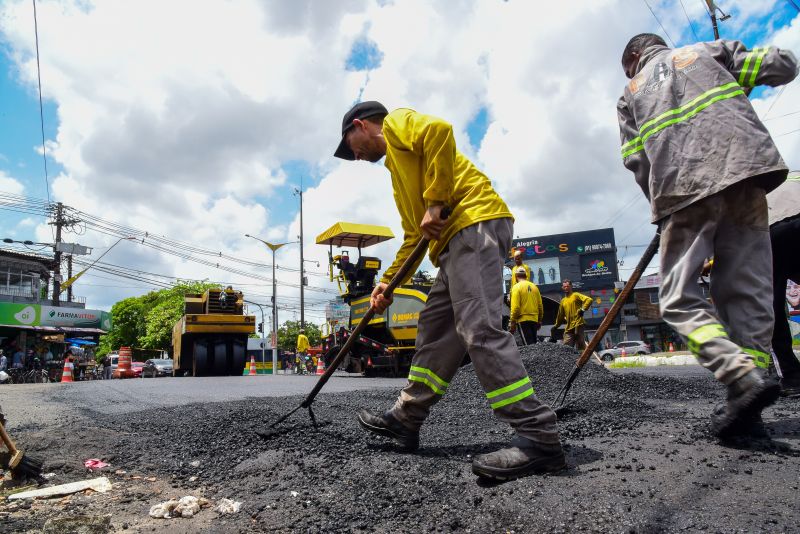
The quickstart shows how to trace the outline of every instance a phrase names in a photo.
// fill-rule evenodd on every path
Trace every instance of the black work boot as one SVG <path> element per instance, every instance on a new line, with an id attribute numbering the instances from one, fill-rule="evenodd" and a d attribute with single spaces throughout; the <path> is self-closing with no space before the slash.
<path id="1" fill-rule="evenodd" d="M 358 419 L 361 427 L 375 434 L 390 438 L 398 447 L 401 450 L 405 452 L 412 452 L 419 448 L 419 432 L 407 428 L 388 411 L 382 415 L 378 415 L 368 410 L 362 410 L 358 415 Z"/>
<path id="2" fill-rule="evenodd" d="M 768 439 L 769 435 L 760 412 L 752 418 L 743 420 L 734 430 L 723 437 L 724 439 L 743 438 Z M 715 407 L 712 418 L 723 415 L 728 406 L 723 403 Z"/>
<path id="3" fill-rule="evenodd" d="M 776 401 L 780 392 L 780 387 L 776 380 L 770 377 L 764 377 L 759 369 L 754 369 L 728 386 L 727 403 L 722 410 L 715 411 L 711 417 L 711 432 L 718 437 L 725 438 L 740 435 L 746 431 L 763 409 Z"/>
<path id="4" fill-rule="evenodd" d="M 543 444 L 535 442 L 517 435 L 512 441 L 509 447 L 490 453 L 475 457 L 472 466 L 473 473 L 481 477 L 504 481 L 511 480 L 532 474 L 557 472 L 566 467 L 565 455 L 560 443 L 550 444 Z"/>
<path id="5" fill-rule="evenodd" d="M 788 374 L 783 377 L 780 382 L 781 389 L 780 396 L 788 398 L 795 398 L 800 397 L 800 374 L 792 373 L 794 374 Z"/>

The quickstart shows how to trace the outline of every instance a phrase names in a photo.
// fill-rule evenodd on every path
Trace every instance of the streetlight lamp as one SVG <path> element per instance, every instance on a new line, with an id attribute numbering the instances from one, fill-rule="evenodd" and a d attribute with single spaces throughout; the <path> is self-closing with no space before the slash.
<path id="1" fill-rule="evenodd" d="M 273 309 L 273 340 L 273 376 L 277 376 L 277 347 L 278 325 L 277 308 L 276 289 L 275 258 L 275 252 L 288 243 L 282 243 L 274 244 L 254 236 L 245 233 L 245 236 L 256 240 L 267 246 L 272 252 L 272 267 L 273 289 L 272 299 Z"/>
<path id="2" fill-rule="evenodd" d="M 121 237 L 113 244 L 102 254 L 100 256 L 84 269 L 61 284 L 59 289 L 59 293 L 70 287 L 73 283 L 97 263 L 109 252 L 118 244 L 123 240 L 135 240 L 138 238 L 131 236 L 126 237 Z M 71 269 L 71 263 L 70 266 Z"/>

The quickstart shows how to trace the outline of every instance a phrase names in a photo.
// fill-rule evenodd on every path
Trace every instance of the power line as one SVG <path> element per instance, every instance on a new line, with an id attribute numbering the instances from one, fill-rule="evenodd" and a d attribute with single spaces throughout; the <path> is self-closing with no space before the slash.
<path id="1" fill-rule="evenodd" d="M 796 129 L 794 130 L 793 130 L 776 135 L 775 137 L 780 137 L 794 133 L 799 132 L 800 130 L 800 129 Z"/>
<path id="2" fill-rule="evenodd" d="M 653 16 L 672 45 L 673 49 L 676 46 L 674 41 L 672 40 L 663 24 L 661 22 L 656 14 L 650 5 L 647 0 L 643 0 L 643 1 Z"/>
<path id="3" fill-rule="evenodd" d="M 764 122 L 767 121 L 774 120 L 798 114 L 800 114 L 800 110 L 796 111 L 777 116 L 768 118 L 761 119 L 763 123 Z"/>
<path id="4" fill-rule="evenodd" d="M 50 202 L 49 181 L 47 166 L 46 147 L 43 111 L 42 92 L 41 75 L 40 60 L 37 16 L 36 7 L 36 0 L 32 0 L 34 17 L 34 18 L 36 53 L 37 73 L 38 81 L 38 92 L 39 102 L 40 120 L 42 140 L 42 150 L 44 165 L 46 187 L 46 191 L 48 202 Z"/>
<path id="5" fill-rule="evenodd" d="M 684 5 L 683 0 L 679 0 L 684 13 L 689 24 L 696 41 L 700 42 L 700 39 L 688 14 Z"/>
<path id="6" fill-rule="evenodd" d="M 775 104 L 782 95 L 788 85 L 784 85 L 780 90 L 778 94 L 775 98 L 771 103 L 762 120 L 766 120 L 766 119 L 771 111 Z"/>

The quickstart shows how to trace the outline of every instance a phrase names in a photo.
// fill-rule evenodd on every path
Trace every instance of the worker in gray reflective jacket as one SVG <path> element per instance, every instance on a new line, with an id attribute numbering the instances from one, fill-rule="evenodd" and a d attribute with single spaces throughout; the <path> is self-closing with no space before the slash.
<path id="1" fill-rule="evenodd" d="M 792 53 L 772 47 L 756 48 L 749 52 L 741 42 L 724 40 L 670 49 L 657 34 L 640 34 L 631 39 L 623 52 L 622 65 L 629 82 L 617 105 L 624 162 L 651 203 L 651 220 L 661 228 L 660 255 L 662 279 L 660 302 L 663 319 L 687 340 L 692 353 L 728 388 L 728 402 L 712 415 L 712 433 L 724 438 L 747 431 L 764 408 L 777 400 L 779 384 L 759 370 L 768 368 L 773 325 L 771 260 L 766 194 L 785 180 L 788 171 L 769 134 L 746 97 L 752 87 L 763 84 L 774 86 L 790 82 L 797 75 L 797 62 Z M 704 298 L 697 282 L 705 259 L 714 256 L 716 266 L 711 291 L 713 304 Z"/>
<path id="2" fill-rule="evenodd" d="M 783 184 L 767 196 L 772 254 L 774 291 L 773 300 L 773 308 L 775 316 L 775 323 L 772 340 L 772 348 L 782 375 L 781 382 L 781 395 L 788 397 L 800 397 L 800 364 L 792 349 L 792 337 L 787 316 L 787 303 L 792 313 L 800 313 L 800 305 L 794 299 L 789 304 L 787 282 L 790 278 L 795 284 L 800 284 L 800 172 L 792 172 Z"/>

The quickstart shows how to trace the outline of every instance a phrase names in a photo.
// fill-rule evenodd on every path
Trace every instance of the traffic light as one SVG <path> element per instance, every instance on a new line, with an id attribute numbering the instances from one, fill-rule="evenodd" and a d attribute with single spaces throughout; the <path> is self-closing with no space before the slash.
<path id="1" fill-rule="evenodd" d="M 263 325 L 264 327 L 263 321 L 258 324 L 258 331 L 259 333 L 263 333 Z"/>

